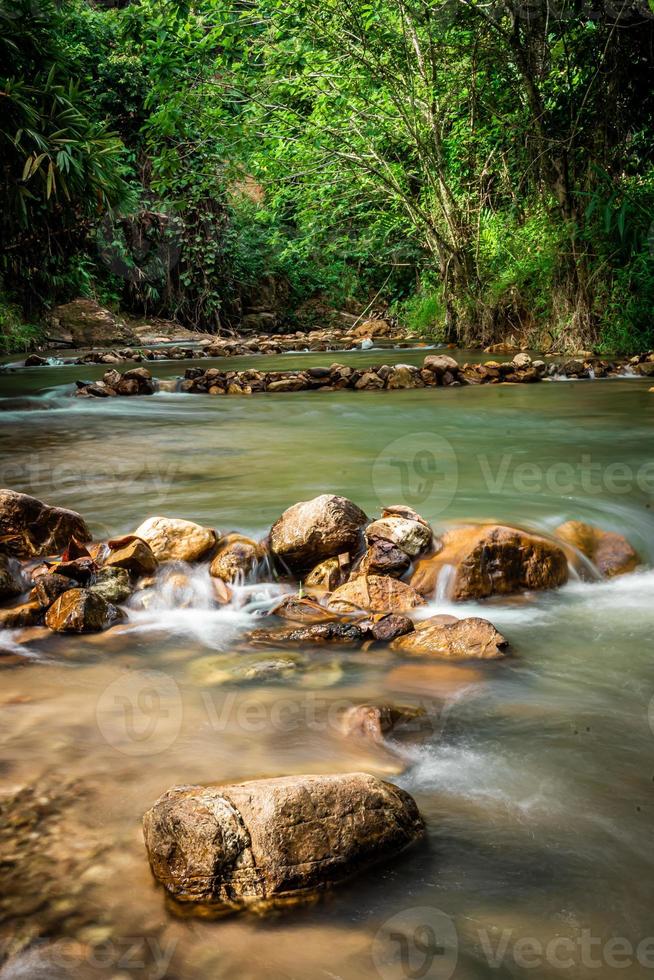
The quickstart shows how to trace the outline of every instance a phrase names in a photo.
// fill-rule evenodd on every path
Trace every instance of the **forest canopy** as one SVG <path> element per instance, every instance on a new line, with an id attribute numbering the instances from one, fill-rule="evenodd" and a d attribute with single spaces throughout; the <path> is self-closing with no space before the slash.
<path id="1" fill-rule="evenodd" d="M 0 330 L 28 338 L 53 304 L 84 294 L 131 313 L 166 317 L 213 332 L 238 324 L 243 297 L 265 280 L 283 283 L 289 324 L 302 302 L 317 297 L 334 306 L 379 299 L 411 327 L 461 344 L 487 344 L 515 333 L 541 347 L 629 351 L 654 346 L 654 2 L 423 0 L 199 0 L 194 4 L 149 0 L 112 7 L 73 0 L 0 0 Z"/>

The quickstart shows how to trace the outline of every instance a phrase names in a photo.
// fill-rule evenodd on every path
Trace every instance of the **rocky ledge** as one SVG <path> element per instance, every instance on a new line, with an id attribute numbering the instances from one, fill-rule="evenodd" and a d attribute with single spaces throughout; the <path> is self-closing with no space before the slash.
<path id="1" fill-rule="evenodd" d="M 156 382 L 146 368 L 134 368 L 122 374 L 115 369 L 108 370 L 100 382 L 78 381 L 76 395 L 83 397 L 109 397 L 117 395 L 151 394 L 156 390 L 178 391 L 187 393 L 217 395 L 248 395 L 261 392 L 280 393 L 303 391 L 331 392 L 345 389 L 355 391 L 415 389 L 430 387 L 451 387 L 487 384 L 527 384 L 556 379 L 590 379 L 631 375 L 654 378 L 654 352 L 628 362 L 604 361 L 597 359 L 545 363 L 541 360 L 532 360 L 528 354 L 519 353 L 509 362 L 488 361 L 482 364 L 459 364 L 453 357 L 443 354 L 431 354 L 425 357 L 422 368 L 407 364 L 382 365 L 359 368 L 340 363 L 298 370 L 265 372 L 253 369 L 241 371 L 224 371 L 219 368 L 188 367 L 182 380 Z M 137 378 L 147 379 L 147 383 L 134 384 Z"/>

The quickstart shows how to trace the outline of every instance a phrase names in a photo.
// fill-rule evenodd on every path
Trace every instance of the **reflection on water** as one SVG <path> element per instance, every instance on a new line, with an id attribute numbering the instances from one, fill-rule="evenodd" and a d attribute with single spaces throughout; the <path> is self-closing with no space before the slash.
<path id="1" fill-rule="evenodd" d="M 126 624 L 98 637 L 60 637 L 35 629 L 0 637 L 9 664 L 20 649 L 22 665 L 3 670 L 0 694 L 1 790 L 12 814 L 40 807 L 38 847 L 18 821 L 11 830 L 19 846 L 4 880 L 8 901 L 0 905 L 0 941 L 5 951 L 24 952 L 0 976 L 227 978 L 408 977 L 399 960 L 378 974 L 378 931 L 397 914 L 431 907 L 453 918 L 459 942 L 455 978 L 608 977 L 616 972 L 606 943 L 618 936 L 635 948 L 654 932 L 651 920 L 654 680 L 652 642 L 654 573 L 648 570 L 604 583 L 573 581 L 559 592 L 516 601 L 452 606 L 437 597 L 427 611 L 488 616 L 511 641 L 515 656 L 506 662 L 463 666 L 407 661 L 388 651 L 244 650 L 243 637 L 279 592 L 275 584 L 242 587 L 230 608 L 213 608 L 204 566 L 182 586 L 163 577 L 147 600 L 132 598 Z M 328 490 L 346 494 L 374 516 L 382 503 L 409 502 L 436 525 L 454 520 L 495 519 L 550 531 L 563 520 L 581 518 L 626 533 L 649 564 L 654 558 L 652 443 L 654 400 L 639 380 L 332 395 L 298 394 L 223 399 L 170 395 L 96 403 L 67 401 L 57 389 L 80 371 L 53 367 L 46 374 L 0 377 L 0 394 L 33 399 L 29 408 L 6 410 L 0 435 L 0 483 L 82 511 L 101 537 L 129 531 L 153 513 L 184 517 L 261 535 L 288 504 Z M 185 920 L 174 917 L 150 877 L 140 835 L 140 816 L 172 784 L 357 768 L 396 780 L 414 794 L 428 823 L 428 843 L 337 891 L 320 904 L 275 919 Z M 421 740 L 383 749 L 345 741 L 338 726 L 345 705 L 375 697 L 424 705 L 432 727 Z M 416 460 L 416 433 L 443 439 L 446 448 Z M 650 975 L 642 952 L 626 962 L 622 977 Z M 425 976 L 447 978 L 436 959 Z M 53 386 L 54 395 L 33 397 L 41 383 Z M 39 805 L 24 788 L 37 785 Z"/>

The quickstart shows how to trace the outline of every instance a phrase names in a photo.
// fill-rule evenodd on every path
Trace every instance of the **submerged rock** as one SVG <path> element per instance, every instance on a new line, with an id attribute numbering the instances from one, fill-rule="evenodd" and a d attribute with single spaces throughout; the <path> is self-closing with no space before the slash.
<path id="1" fill-rule="evenodd" d="M 153 874 L 178 901 L 212 906 L 216 911 L 265 908 L 306 898 L 347 879 L 372 863 L 394 855 L 421 838 L 425 827 L 412 796 L 393 785 L 361 772 L 328 776 L 312 775 L 289 776 L 221 786 L 178 786 L 165 793 L 143 817 L 144 838 Z"/>
<path id="2" fill-rule="evenodd" d="M 487 620 L 475 617 L 458 620 L 449 616 L 436 616 L 418 623 L 414 632 L 401 637 L 393 642 L 392 649 L 408 654 L 427 655 L 456 659 L 498 659 L 505 656 L 509 641 Z"/>
<path id="3" fill-rule="evenodd" d="M 612 577 L 633 571 L 640 563 L 639 555 L 623 535 L 613 532 L 605 531 L 579 521 L 568 521 L 557 528 L 554 533 L 557 538 L 577 549 L 594 564 L 604 577 Z"/>
<path id="4" fill-rule="evenodd" d="M 423 595 L 433 595 L 441 573 L 447 576 L 446 582 L 448 598 L 458 601 L 510 594 L 528 590 L 552 589 L 562 585 L 568 580 L 568 567 L 565 553 L 556 543 L 521 530 L 504 526 L 493 525 L 457 528 L 447 532 L 441 540 L 439 553 L 418 562 L 411 580 L 412 586 Z"/>
<path id="5" fill-rule="evenodd" d="M 423 604 L 425 600 L 409 585 L 388 576 L 372 576 L 362 575 L 340 587 L 333 593 L 329 601 L 329 608 L 338 612 L 350 612 L 358 609 L 374 612 L 402 613 Z"/>
<path id="6" fill-rule="evenodd" d="M 270 550 L 280 565 L 297 574 L 306 573 L 324 559 L 335 557 L 344 552 L 352 553 L 359 550 L 361 543 L 361 530 L 368 522 L 368 518 L 360 508 L 347 498 L 330 494 L 324 494 L 310 500 L 300 502 L 287 509 L 273 525 L 270 534 Z"/>
<path id="7" fill-rule="evenodd" d="M 388 703 L 354 705 L 345 711 L 341 719 L 341 731 L 346 736 L 362 737 L 377 742 L 382 742 L 385 736 L 395 731 L 398 727 L 409 725 L 426 716 L 425 708 L 413 706 L 404 706 Z"/>
<path id="8" fill-rule="evenodd" d="M 91 534 L 83 518 L 74 511 L 48 505 L 38 499 L 25 494 L 2 488 L 0 492 L 0 550 L 8 554 L 23 558 L 58 554 L 66 547 L 71 539 L 75 538 L 81 542 L 91 541 Z"/>
<path id="9" fill-rule="evenodd" d="M 204 557 L 216 544 L 217 536 L 214 530 L 184 519 L 170 518 L 155 516 L 142 523 L 133 533 L 148 544 L 158 561 L 182 560 L 191 563 Z"/>
<path id="10" fill-rule="evenodd" d="M 123 617 L 119 610 L 99 595 L 87 589 L 71 589 L 61 595 L 47 611 L 45 619 L 46 626 L 56 632 L 74 632 L 78 633 L 93 632 L 98 632 L 108 628 Z"/>

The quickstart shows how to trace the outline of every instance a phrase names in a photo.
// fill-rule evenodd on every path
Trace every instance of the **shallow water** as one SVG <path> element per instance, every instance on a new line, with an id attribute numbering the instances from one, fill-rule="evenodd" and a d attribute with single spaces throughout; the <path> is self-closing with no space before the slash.
<path id="1" fill-rule="evenodd" d="M 648 976 L 654 969 L 652 812 L 654 805 L 654 669 L 652 658 L 654 531 L 653 399 L 644 380 L 621 380 L 389 392 L 302 393 L 223 398 L 161 393 L 148 398 L 76 401 L 66 395 L 74 377 L 100 377 L 104 368 L 40 368 L 1 375 L 0 483 L 81 511 L 99 538 L 126 532 L 155 512 L 262 535 L 287 505 L 325 491 L 343 493 L 374 515 L 382 504 L 407 502 L 436 526 L 462 520 L 499 520 L 547 531 L 576 517 L 625 533 L 644 557 L 643 571 L 606 583 L 573 581 L 558 592 L 525 599 L 456 607 L 455 613 L 485 615 L 510 639 L 515 656 L 504 662 L 461 667 L 404 661 L 391 652 L 292 651 L 290 669 L 275 679 L 250 679 L 247 668 L 280 652 L 244 653 L 240 640 L 279 589 L 272 584 L 246 588 L 249 604 L 216 611 L 207 596 L 205 568 L 195 569 L 184 609 L 165 583 L 148 610 L 131 609 L 127 624 L 97 637 L 53 637 L 38 629 L 0 639 L 23 660 L 0 674 L 0 789 L 74 779 L 75 790 L 63 791 L 56 857 L 44 875 L 46 902 L 38 910 L 15 909 L 0 928 L 3 949 L 26 950 L 0 976 L 77 976 L 200 978 L 456 978 Z M 428 825 L 428 842 L 336 891 L 319 905 L 270 919 L 188 920 L 174 915 L 151 880 L 140 835 L 140 815 L 172 783 L 221 781 L 287 773 L 361 770 L 384 774 L 414 794 Z M 336 727 L 342 706 L 377 696 L 426 706 L 431 723 L 429 737 L 387 751 L 344 742 Z M 379 352 L 232 359 L 222 365 L 276 368 L 344 360 L 380 364 Z M 160 378 L 183 373 L 189 361 L 153 365 Z M 419 363 L 425 352 L 402 352 L 390 362 Z M 452 611 L 447 602 L 436 600 L 428 611 Z M 224 679 L 234 667 L 245 671 L 238 681 Z"/>

